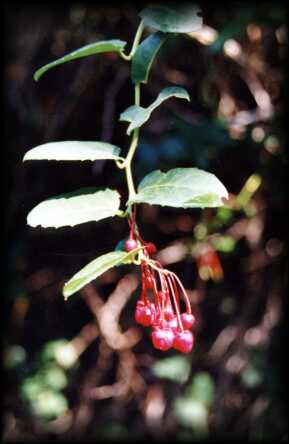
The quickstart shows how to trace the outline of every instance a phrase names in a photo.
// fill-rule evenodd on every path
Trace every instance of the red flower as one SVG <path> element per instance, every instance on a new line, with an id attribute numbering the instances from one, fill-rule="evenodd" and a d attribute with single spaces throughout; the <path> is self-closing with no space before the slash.
<path id="1" fill-rule="evenodd" d="M 141 273 L 141 293 L 136 305 L 135 312 L 135 321 L 142 326 L 152 328 L 152 332 L 151 336 L 153 345 L 156 349 L 166 351 L 173 348 L 183 353 L 187 353 L 192 350 L 194 342 L 194 337 L 190 330 L 195 322 L 195 318 L 192 313 L 189 298 L 179 278 L 172 272 L 163 268 L 162 264 L 158 261 L 151 258 L 150 255 L 155 254 L 158 250 L 153 243 L 144 241 L 139 234 L 138 230 L 135 223 L 135 212 L 129 220 L 130 230 L 129 236 L 125 243 L 125 249 L 129 252 L 137 248 L 141 251 L 139 255 L 138 263 L 140 263 Z M 185 310 L 182 314 L 180 296 L 183 296 L 185 304 Z"/>

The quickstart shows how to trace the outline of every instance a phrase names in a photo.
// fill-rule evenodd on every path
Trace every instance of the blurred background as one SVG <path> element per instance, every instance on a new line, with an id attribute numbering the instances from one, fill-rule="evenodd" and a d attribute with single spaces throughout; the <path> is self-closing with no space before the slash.
<path id="1" fill-rule="evenodd" d="M 216 174 L 230 192 L 229 202 L 220 209 L 186 210 L 142 205 L 137 215 L 143 237 L 157 245 L 157 257 L 167 267 L 178 274 L 188 292 L 197 321 L 194 330 L 196 339 L 193 351 L 187 356 L 173 350 L 163 353 L 152 348 L 149 331 L 134 324 L 134 306 L 139 293 L 138 269 L 128 266 L 112 269 L 65 302 L 61 292 L 64 282 L 95 257 L 113 250 L 119 241 L 127 236 L 128 228 L 124 220 L 113 219 L 58 229 L 29 228 L 25 217 L 33 207 L 47 198 L 86 186 L 108 186 L 119 190 L 125 203 L 126 187 L 123 175 L 109 162 L 22 162 L 23 155 L 32 147 L 51 141 L 70 140 L 103 140 L 127 149 L 126 124 L 118 121 L 119 114 L 134 101 L 128 65 L 115 54 L 108 53 L 67 63 L 50 71 L 36 84 L 31 76 L 38 67 L 93 41 L 115 38 L 127 41 L 129 50 L 139 22 L 138 12 L 143 8 L 129 4 L 102 6 L 88 2 L 49 4 L 7 2 L 3 7 L 4 43 L 3 86 L 5 186 L 7 193 L 4 217 L 5 236 L 2 291 L 3 313 L 3 437 L 5 441 L 90 439 L 95 440 L 143 439 L 209 440 L 213 438 L 287 441 L 287 326 L 285 316 L 285 289 L 287 285 L 287 167 L 285 113 L 288 36 L 286 24 L 287 10 L 282 2 L 234 2 L 224 5 L 201 3 L 204 21 L 203 30 L 171 39 L 165 43 L 152 67 L 148 84 L 142 88 L 142 106 L 148 106 L 164 86 L 178 85 L 188 89 L 192 102 L 169 100 L 156 110 L 142 129 L 134 170 L 136 184 L 151 170 L 195 166 Z M 145 28 L 144 38 L 153 30 Z"/>

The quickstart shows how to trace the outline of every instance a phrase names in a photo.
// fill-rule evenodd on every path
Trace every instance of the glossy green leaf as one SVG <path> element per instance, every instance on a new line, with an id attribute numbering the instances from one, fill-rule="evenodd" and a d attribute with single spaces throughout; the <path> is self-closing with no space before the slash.
<path id="1" fill-rule="evenodd" d="M 160 31 L 169 33 L 186 33 L 198 30 L 202 27 L 203 20 L 199 15 L 201 12 L 198 5 L 191 3 L 170 3 L 166 4 L 157 4 L 149 6 L 142 10 L 139 15 L 143 19 L 146 26 L 152 27 Z"/>
<path id="2" fill-rule="evenodd" d="M 84 161 L 88 160 L 92 161 L 102 159 L 110 159 L 117 160 L 122 159 L 119 155 L 120 151 L 120 147 L 103 142 L 75 141 L 62 141 L 60 142 L 53 142 L 40 145 L 28 151 L 24 156 L 23 161 L 32 160 L 46 160 L 69 161 Z"/>
<path id="3" fill-rule="evenodd" d="M 95 188 L 84 188 L 73 192 L 52 198 L 38 204 L 28 215 L 27 220 L 28 225 L 35 227 L 39 225 L 43 227 L 52 227 L 57 228 L 65 226 L 73 226 L 91 221 L 96 221 L 117 215 L 119 211 L 120 197 L 118 191 L 107 189 L 99 191 Z"/>
<path id="4" fill-rule="evenodd" d="M 157 98 L 149 107 L 145 108 L 135 105 L 128 107 L 120 116 L 119 120 L 124 121 L 130 122 L 130 125 L 128 127 L 127 132 L 128 136 L 133 130 L 142 126 L 149 118 L 154 109 L 158 107 L 161 103 L 170 98 L 173 97 L 181 98 L 190 101 L 189 95 L 185 89 L 181 87 L 167 87 L 162 90 L 159 94 Z"/>
<path id="5" fill-rule="evenodd" d="M 54 61 L 43 66 L 36 71 L 33 76 L 35 81 L 38 81 L 39 79 L 45 72 L 54 67 L 67 62 L 96 54 L 106 52 L 114 52 L 121 53 L 126 45 L 126 42 L 116 39 L 112 39 L 114 40 L 100 41 L 89 44 L 70 53 Z"/>
<path id="6" fill-rule="evenodd" d="M 166 206 L 188 208 L 194 208 L 215 207 L 223 205 L 222 198 L 228 199 L 228 193 L 226 189 L 216 176 L 212 174 L 197 168 L 176 168 L 164 173 L 159 170 L 153 171 L 144 178 L 139 185 L 137 194 L 129 203 L 145 203 Z"/>
<path id="7" fill-rule="evenodd" d="M 134 56 L 132 60 L 131 71 L 131 77 L 134 84 L 141 83 L 147 83 L 150 70 L 157 53 L 167 37 L 167 35 L 161 32 L 156 32 L 145 39 L 138 47 Z"/>
<path id="8" fill-rule="evenodd" d="M 95 259 L 89 263 L 72 277 L 63 287 L 63 294 L 66 299 L 92 281 L 111 268 L 119 265 L 124 264 L 130 263 L 133 256 L 131 251 L 129 253 L 122 251 L 115 251 L 103 255 Z"/>

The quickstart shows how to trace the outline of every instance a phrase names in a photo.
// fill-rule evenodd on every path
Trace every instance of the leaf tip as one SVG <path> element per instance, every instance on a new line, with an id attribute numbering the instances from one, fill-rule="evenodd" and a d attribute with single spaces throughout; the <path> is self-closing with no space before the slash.
<path id="1" fill-rule="evenodd" d="M 35 82 L 39 82 L 38 81 L 41 75 L 39 72 L 39 70 L 35 71 L 35 73 L 33 74 L 33 78 Z"/>
<path id="2" fill-rule="evenodd" d="M 68 280 L 65 284 L 64 282 L 64 285 L 62 289 L 62 294 L 64 298 L 64 299 L 66 302 L 71 294 L 72 294 L 67 287 L 68 287 L 69 282 Z"/>

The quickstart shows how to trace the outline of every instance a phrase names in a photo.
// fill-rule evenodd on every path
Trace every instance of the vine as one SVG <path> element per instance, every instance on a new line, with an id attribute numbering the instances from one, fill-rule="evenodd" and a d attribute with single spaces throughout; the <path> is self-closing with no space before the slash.
<path id="1" fill-rule="evenodd" d="M 223 199 L 228 197 L 227 191 L 222 183 L 212 174 L 197 168 L 175 168 L 164 173 L 157 169 L 143 178 L 136 190 L 133 178 L 133 161 L 138 145 L 140 129 L 150 117 L 152 112 L 164 101 L 172 97 L 190 100 L 187 92 L 183 87 L 171 86 L 163 89 L 153 103 L 146 108 L 140 106 L 141 85 L 147 83 L 151 67 L 156 56 L 162 45 L 168 38 L 194 31 L 202 27 L 202 20 L 197 6 L 188 4 L 171 5 L 167 7 L 162 5 L 147 7 L 139 13 L 141 19 L 129 54 L 124 53 L 126 42 L 118 40 L 99 41 L 85 46 L 38 69 L 33 76 L 36 81 L 48 70 L 68 61 L 105 52 L 116 52 L 127 63 L 131 63 L 131 79 L 134 86 L 134 104 L 121 113 L 119 120 L 129 122 L 127 133 L 132 138 L 125 158 L 120 155 L 121 149 L 114 145 L 103 142 L 66 141 L 43 144 L 28 151 L 23 160 L 87 160 L 112 159 L 120 170 L 124 170 L 128 189 L 128 198 L 125 211 L 120 210 L 120 196 L 116 190 L 81 189 L 40 203 L 28 214 L 27 221 L 30 226 L 59 227 L 68 225 L 72 226 L 90 221 L 96 221 L 115 216 L 127 218 L 130 233 L 122 246 L 95 259 L 78 272 L 64 285 L 63 294 L 66 299 L 112 267 L 124 264 L 134 264 L 141 267 L 141 293 L 136 305 L 135 316 L 136 322 L 146 327 L 152 327 L 152 342 L 155 348 L 165 351 L 172 347 L 181 352 L 188 353 L 193 349 L 194 337 L 191 331 L 195 318 L 192 312 L 189 298 L 179 278 L 171 271 L 164 269 L 161 263 L 153 258 L 158 248 L 151 242 L 147 242 L 142 238 L 137 225 L 137 206 L 142 203 L 180 208 L 194 208 L 215 207 L 223 205 Z M 141 41 L 142 35 L 146 26 L 157 30 Z M 183 298 L 186 311 L 181 311 Z"/>

